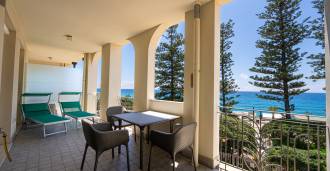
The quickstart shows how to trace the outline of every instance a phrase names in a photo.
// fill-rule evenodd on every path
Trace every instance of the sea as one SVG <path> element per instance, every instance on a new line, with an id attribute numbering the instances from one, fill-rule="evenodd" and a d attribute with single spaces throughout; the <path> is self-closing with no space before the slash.
<path id="1" fill-rule="evenodd" d="M 320 116 L 325 116 L 326 104 L 326 94 L 324 93 L 303 93 L 303 94 L 296 96 L 292 100 L 295 106 L 295 111 L 294 109 L 293 113 L 302 114 L 306 114 Z M 268 110 L 269 107 L 274 106 L 281 108 L 282 104 L 277 102 L 266 100 L 261 99 L 256 96 L 257 92 L 238 92 L 239 97 L 237 98 L 238 104 L 234 106 L 234 108 L 238 108 L 251 109 L 253 108 L 257 110 Z M 133 97 L 134 95 L 134 90 L 132 89 L 122 89 L 121 91 L 121 95 L 124 96 L 129 96 Z"/>

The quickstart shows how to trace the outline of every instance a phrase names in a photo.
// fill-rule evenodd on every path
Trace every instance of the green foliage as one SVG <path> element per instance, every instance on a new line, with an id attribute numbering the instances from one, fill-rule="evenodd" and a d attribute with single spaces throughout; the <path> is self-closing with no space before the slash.
<path id="1" fill-rule="evenodd" d="M 249 69 L 256 74 L 250 77 L 253 81 L 251 84 L 255 86 L 264 89 L 257 96 L 260 98 L 274 101 L 283 102 L 285 111 L 290 112 L 294 110 L 294 104 L 290 103 L 292 97 L 308 91 L 308 89 L 304 88 L 306 83 L 301 80 L 304 77 L 303 74 L 297 73 L 300 67 L 300 63 L 302 59 L 307 53 L 300 53 L 301 49 L 297 47 L 309 34 L 309 29 L 306 23 L 308 19 L 301 19 L 302 12 L 300 9 L 300 4 L 301 0 L 267 0 L 267 5 L 264 12 L 258 14 L 259 19 L 266 21 L 258 30 L 261 39 L 256 42 L 256 47 L 262 50 L 261 55 L 257 57 L 254 65 L 255 66 Z M 286 118 L 290 118 L 289 114 Z"/>
<path id="2" fill-rule="evenodd" d="M 269 149 L 268 149 L 266 157 L 267 157 L 269 163 L 275 164 L 280 164 L 281 162 L 281 157 L 282 159 L 282 167 L 287 169 L 287 165 L 289 166 L 289 170 L 294 170 L 294 160 L 296 160 L 296 170 L 303 171 L 307 171 L 308 155 L 307 150 L 297 149 L 290 147 L 286 146 L 278 147 L 280 146 L 276 146 Z M 311 150 L 310 151 L 309 158 L 310 170 L 317 170 L 318 166 L 318 150 L 313 149 Z M 326 152 L 324 148 L 320 153 L 320 170 L 325 171 L 326 169 Z M 287 163 L 288 160 L 288 164 Z"/>
<path id="3" fill-rule="evenodd" d="M 268 162 L 280 164 L 281 157 L 282 159 L 282 165 L 285 169 L 287 166 L 287 160 L 292 171 L 294 164 L 294 159 L 296 159 L 297 170 L 307 170 L 308 154 L 308 147 L 310 150 L 310 162 L 311 170 L 317 170 L 318 152 L 318 141 L 320 142 L 319 146 L 320 150 L 320 160 L 321 170 L 325 170 L 326 164 L 326 155 L 325 151 L 326 147 L 326 131 L 324 123 L 311 122 L 308 126 L 307 122 L 303 121 L 283 120 L 275 120 L 277 121 L 272 121 L 263 126 L 262 132 L 264 139 L 270 139 L 272 143 L 272 147 L 268 149 L 266 154 Z"/>
<path id="4" fill-rule="evenodd" d="M 223 108 L 222 109 L 223 112 L 231 112 L 230 108 L 239 102 L 234 99 L 238 97 L 239 96 L 234 94 L 237 93 L 238 86 L 235 83 L 235 81 L 233 77 L 233 73 L 231 68 L 234 64 L 234 61 L 232 59 L 232 53 L 230 52 L 231 46 L 233 42 L 230 39 L 234 37 L 234 33 L 233 29 L 234 23 L 231 19 L 227 23 L 223 23 L 221 24 L 220 35 L 220 77 L 221 75 L 220 82 L 220 94 L 221 92 L 220 100 L 220 104 Z"/>
<path id="5" fill-rule="evenodd" d="M 316 41 L 316 46 L 320 46 L 323 50 L 325 48 L 325 44 L 324 35 L 325 31 L 324 30 L 324 0 L 313 0 L 312 3 L 314 8 L 317 9 L 318 13 L 318 17 L 309 22 L 311 25 L 311 30 L 312 34 L 311 38 L 315 39 Z M 307 63 L 313 68 L 313 74 L 308 78 L 315 80 L 321 79 L 325 79 L 325 55 L 324 51 L 319 53 L 311 55 L 307 57 L 311 60 Z"/>
<path id="6" fill-rule="evenodd" d="M 167 29 L 166 33 L 163 36 L 164 41 L 161 41 L 156 51 L 156 67 L 155 72 L 156 76 L 155 83 L 155 87 L 160 89 L 156 93 L 156 98 L 162 100 L 183 101 L 184 65 L 184 43 L 183 34 L 177 32 L 178 25 L 174 25 Z"/>
<path id="7" fill-rule="evenodd" d="M 249 149 L 253 151 L 256 151 L 255 147 L 257 143 L 256 140 L 255 135 L 256 133 L 253 127 L 247 122 L 242 120 L 236 116 L 227 114 L 221 114 L 220 122 L 220 126 L 219 130 L 221 147 L 222 147 L 221 151 L 224 152 L 232 154 L 235 151 L 233 150 L 239 148 L 240 153 L 242 153 L 242 150 L 245 149 L 245 150 Z M 238 143 L 239 142 L 244 142 L 243 145 L 243 149 L 242 148 L 241 146 L 237 146 L 242 144 Z"/>
<path id="8" fill-rule="evenodd" d="M 123 106 L 128 110 L 133 110 L 133 98 L 129 96 L 124 96 L 126 97 L 121 97 L 121 105 Z"/>

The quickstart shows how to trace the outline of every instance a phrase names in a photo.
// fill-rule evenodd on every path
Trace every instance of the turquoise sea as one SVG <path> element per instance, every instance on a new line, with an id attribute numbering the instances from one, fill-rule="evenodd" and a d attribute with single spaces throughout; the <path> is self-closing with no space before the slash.
<path id="1" fill-rule="evenodd" d="M 293 98 L 293 101 L 295 105 L 295 110 L 293 113 L 303 114 L 308 113 L 312 115 L 325 116 L 325 106 L 326 100 L 325 93 L 305 93 L 300 95 Z M 239 96 L 238 101 L 239 103 L 234 107 L 241 108 L 247 108 L 251 109 L 253 106 L 255 109 L 262 110 L 266 110 L 271 106 L 281 106 L 281 104 L 276 102 L 270 101 L 265 100 L 257 98 L 256 95 L 257 92 L 238 92 Z M 121 92 L 122 96 L 129 96 L 133 97 L 134 95 L 134 90 L 132 89 L 122 89 Z"/>

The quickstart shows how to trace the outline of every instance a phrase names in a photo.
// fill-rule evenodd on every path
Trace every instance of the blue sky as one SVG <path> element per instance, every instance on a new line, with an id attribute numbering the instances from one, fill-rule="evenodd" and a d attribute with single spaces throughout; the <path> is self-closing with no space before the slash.
<path id="1" fill-rule="evenodd" d="M 257 18 L 256 14 L 262 12 L 266 3 L 266 0 L 232 0 L 232 2 L 220 8 L 220 20 L 225 22 L 232 18 L 235 23 L 234 30 L 236 36 L 232 39 L 233 45 L 231 50 L 233 54 L 233 59 L 235 63 L 233 67 L 234 77 L 241 91 L 254 91 L 258 90 L 257 88 L 252 86 L 248 83 L 250 74 L 249 69 L 254 63 L 254 58 L 260 54 L 260 50 L 256 49 L 255 42 L 260 38 L 256 30 L 264 23 Z M 134 48 L 132 44 L 128 44 L 123 47 L 122 72 L 122 88 L 134 88 Z M 304 17 L 310 16 L 313 18 L 317 16 L 316 10 L 312 8 L 311 0 L 303 0 L 301 6 Z M 315 40 L 306 40 L 300 46 L 302 51 L 311 53 L 323 51 L 320 47 L 315 47 Z M 325 84 L 324 80 L 315 82 L 305 79 L 308 88 L 310 88 L 310 92 L 324 92 L 322 89 Z M 305 74 L 305 76 L 309 76 L 311 73 L 311 68 L 306 63 L 308 59 L 304 59 L 301 63 L 302 67 L 300 72 Z M 179 32 L 184 33 L 184 22 L 181 22 L 178 29 Z"/>

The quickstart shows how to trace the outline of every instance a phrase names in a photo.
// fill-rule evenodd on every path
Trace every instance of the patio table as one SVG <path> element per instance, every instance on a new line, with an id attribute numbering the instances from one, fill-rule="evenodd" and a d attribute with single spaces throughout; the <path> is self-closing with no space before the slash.
<path id="1" fill-rule="evenodd" d="M 126 113 L 114 115 L 112 117 L 116 118 L 116 119 L 125 121 L 135 125 L 139 127 L 140 129 L 140 169 L 143 170 L 143 148 L 144 132 L 144 128 L 148 126 L 148 133 L 150 125 L 152 125 L 165 122 L 170 122 L 170 131 L 173 132 L 173 121 L 176 119 L 180 118 L 180 116 L 173 115 L 169 114 L 151 111 L 146 111 L 144 112 L 140 112 Z M 119 124 L 121 123 L 120 121 Z"/>

